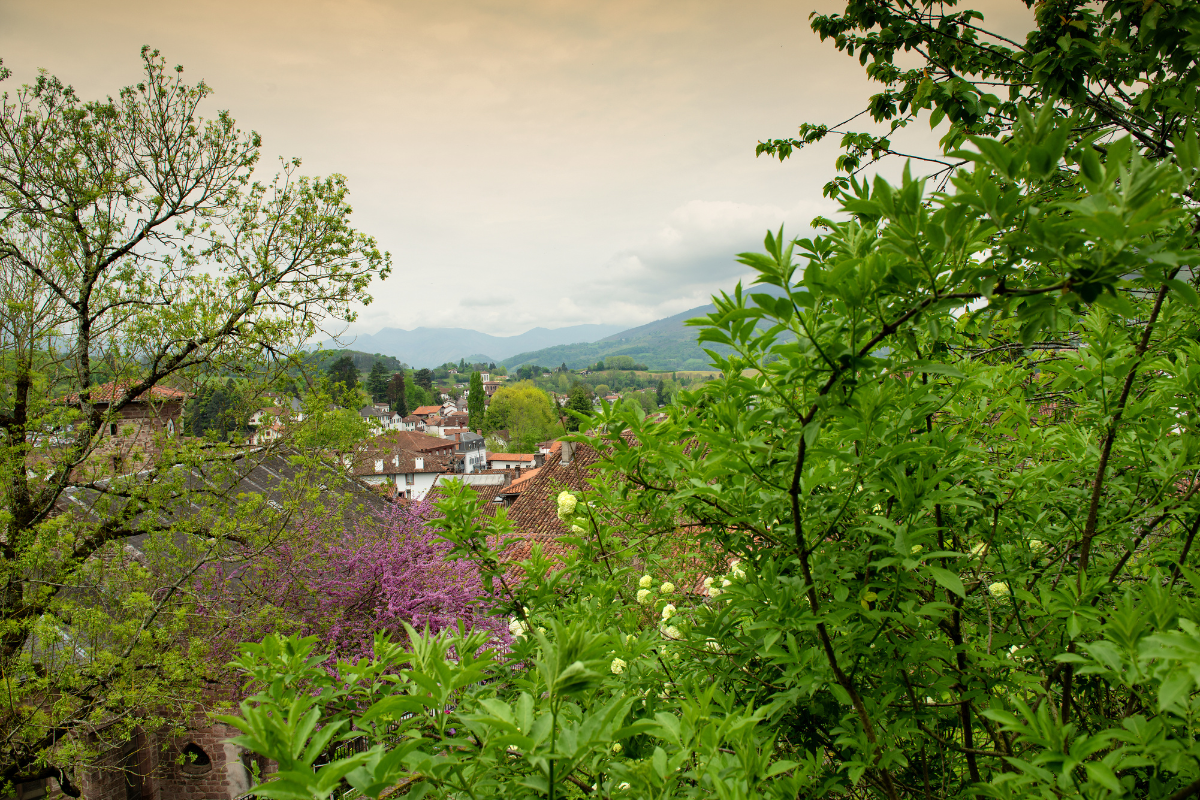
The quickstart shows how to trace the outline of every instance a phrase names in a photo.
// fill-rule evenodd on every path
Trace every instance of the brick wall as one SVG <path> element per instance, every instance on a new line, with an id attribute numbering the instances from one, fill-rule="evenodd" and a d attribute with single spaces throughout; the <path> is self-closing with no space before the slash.
<path id="1" fill-rule="evenodd" d="M 139 733 L 122 747 L 114 748 L 97 760 L 95 765 L 79 777 L 78 784 L 85 800 L 232 800 L 245 794 L 255 781 L 252 775 L 253 765 L 257 764 L 260 775 L 270 774 L 273 765 L 248 753 L 227 740 L 239 734 L 235 728 L 222 724 L 199 724 L 185 735 L 176 737 Z M 200 749 L 209 761 L 206 765 L 194 760 L 181 760 L 180 756 L 190 745 Z M 47 800 L 61 800 L 66 797 L 53 784 Z"/>

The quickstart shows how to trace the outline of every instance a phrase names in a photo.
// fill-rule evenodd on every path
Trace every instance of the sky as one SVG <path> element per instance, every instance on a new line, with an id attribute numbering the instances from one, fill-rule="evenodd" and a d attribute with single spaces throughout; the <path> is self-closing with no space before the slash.
<path id="1" fill-rule="evenodd" d="M 793 135 L 801 121 L 836 123 L 859 111 L 872 90 L 859 65 L 810 32 L 807 15 L 839 7 L 830 0 L 691 0 L 563 2 L 323 0 L 107 0 L 0 0 L 0 57 L 18 85 L 45 69 L 75 87 L 84 99 L 109 95 L 139 79 L 139 48 L 147 43 L 214 89 L 207 115 L 223 109 L 263 137 L 263 165 L 298 155 L 307 174 L 348 176 L 355 225 L 392 254 L 394 269 L 346 332 L 373 333 L 384 327 L 462 327 L 499 335 L 585 323 L 634 326 L 696 307 L 749 273 L 734 260 L 737 252 L 759 248 L 768 227 L 807 234 L 812 217 L 834 211 L 820 189 L 833 176 L 834 142 L 807 149 L 783 163 L 753 154 L 757 140 Z"/>

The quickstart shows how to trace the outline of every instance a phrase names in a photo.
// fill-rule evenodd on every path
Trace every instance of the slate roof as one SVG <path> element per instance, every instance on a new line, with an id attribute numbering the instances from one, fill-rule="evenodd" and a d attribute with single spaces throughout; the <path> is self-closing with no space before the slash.
<path id="1" fill-rule="evenodd" d="M 318 479 L 321 494 L 331 496 L 325 505 L 330 508 L 339 507 L 331 495 L 350 494 L 355 501 L 346 505 L 344 515 L 347 523 L 365 514 L 383 520 L 389 503 L 368 487 L 332 466 L 317 467 L 316 474 L 302 474 L 285 452 L 255 448 L 246 451 L 244 459 L 235 470 L 216 465 L 179 466 L 173 469 L 185 471 L 183 482 L 184 490 L 175 499 L 162 502 L 154 515 L 143 515 L 135 521 L 134 527 L 183 523 L 206 530 L 209 521 L 225 516 L 225 510 L 245 502 L 243 495 L 254 493 L 261 495 L 272 508 L 282 508 L 287 499 L 281 488 L 287 482 L 303 478 L 309 483 Z M 57 513 L 76 515 L 86 522 L 112 518 L 124 501 L 105 490 L 114 483 L 110 478 L 88 487 L 68 487 L 56 503 Z M 125 541 L 139 549 L 148 534 L 141 534 Z M 175 472 L 169 477 L 176 478 L 179 473 Z"/>
<path id="2" fill-rule="evenodd" d="M 449 457 L 432 455 L 409 451 L 368 448 L 357 452 L 349 470 L 356 476 L 428 473 L 442 473 L 449 469 Z M 376 461 L 383 461 L 383 470 L 376 470 Z M 422 467 L 417 469 L 416 462 L 418 458 L 422 459 Z"/>

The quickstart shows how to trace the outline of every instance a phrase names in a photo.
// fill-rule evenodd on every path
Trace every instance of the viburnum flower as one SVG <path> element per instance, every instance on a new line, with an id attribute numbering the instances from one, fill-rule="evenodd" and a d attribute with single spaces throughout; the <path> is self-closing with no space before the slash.
<path id="1" fill-rule="evenodd" d="M 745 572 L 740 566 L 740 560 L 735 559 L 730 566 L 730 575 L 737 580 L 745 577 Z"/>
<path id="2" fill-rule="evenodd" d="M 719 643 L 714 638 L 707 638 L 705 647 L 711 651 L 718 651 L 720 647 Z"/>
<path id="3" fill-rule="evenodd" d="M 620 742 L 617 742 L 612 745 L 612 752 L 615 754 L 619 754 L 623 751 L 623 747 Z"/>
<path id="4" fill-rule="evenodd" d="M 627 664 L 624 660 L 618 657 L 613 659 L 610 665 L 610 669 L 613 674 L 620 675 L 625 671 Z"/>
<path id="5" fill-rule="evenodd" d="M 523 638 L 525 631 L 524 626 L 520 620 L 514 617 L 509 624 L 508 629 L 511 635 L 515 638 Z"/>
<path id="6" fill-rule="evenodd" d="M 970 556 L 974 558 L 981 556 L 984 552 L 986 548 L 986 543 L 977 543 L 970 551 Z"/>
<path id="7" fill-rule="evenodd" d="M 673 583 L 669 582 L 664 582 L 660 587 L 660 592 L 664 594 L 669 594 L 674 592 L 676 588 Z"/>
<path id="8" fill-rule="evenodd" d="M 576 534 L 580 534 L 584 533 L 584 528 L 578 525 L 572 525 L 571 532 Z"/>
<path id="9" fill-rule="evenodd" d="M 1008 584 L 1004 582 L 996 582 L 988 585 L 988 592 L 994 597 L 999 597 L 1008 596 L 1010 593 L 1010 589 Z"/>
<path id="10" fill-rule="evenodd" d="M 923 546 L 919 544 L 912 546 L 910 552 L 915 555 L 923 550 Z"/>
<path id="11" fill-rule="evenodd" d="M 1032 552 L 1037 553 L 1043 552 L 1048 548 L 1044 541 L 1037 539 L 1033 539 L 1029 541 L 1029 547 Z"/>
<path id="12" fill-rule="evenodd" d="M 662 619 L 665 621 L 669 619 L 677 613 L 676 607 L 672 604 L 668 603 L 664 607 L 661 612 Z"/>
<path id="13" fill-rule="evenodd" d="M 578 502 L 577 498 L 569 492 L 564 490 L 558 495 L 557 502 L 557 512 L 560 519 L 564 519 L 574 512 Z"/>
<path id="14" fill-rule="evenodd" d="M 640 589 L 637 593 L 636 599 L 639 604 L 648 604 L 652 595 L 652 593 L 647 589 Z"/>
<path id="15" fill-rule="evenodd" d="M 639 587 L 643 589 L 649 589 L 653 582 L 653 578 L 647 574 L 642 576 L 639 580 Z"/>
<path id="16" fill-rule="evenodd" d="M 702 583 L 703 587 L 707 589 L 711 588 L 714 582 L 714 577 L 705 577 Z"/>
<path id="17" fill-rule="evenodd" d="M 723 593 L 722 589 L 715 586 L 709 586 L 708 593 L 710 598 L 717 598 Z"/>
<path id="18" fill-rule="evenodd" d="M 676 626 L 667 626 L 662 629 L 663 634 L 667 637 L 673 639 L 681 639 L 681 634 L 679 630 Z"/>

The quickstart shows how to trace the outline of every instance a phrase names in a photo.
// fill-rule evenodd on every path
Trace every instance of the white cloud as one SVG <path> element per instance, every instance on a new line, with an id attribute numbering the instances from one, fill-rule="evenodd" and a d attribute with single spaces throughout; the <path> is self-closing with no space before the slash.
<path id="1" fill-rule="evenodd" d="M 507 294 L 474 294 L 463 298 L 459 303 L 461 306 L 474 308 L 486 307 L 509 306 L 514 302 L 515 298 Z"/>
<path id="2" fill-rule="evenodd" d="M 588 310 L 616 306 L 623 309 L 624 316 L 642 318 L 646 321 L 702 303 L 716 290 L 732 288 L 737 280 L 751 277 L 751 271 L 736 260 L 737 253 L 760 250 L 767 230 L 777 231 L 781 225 L 789 238 L 812 233 L 811 221 L 815 216 L 832 212 L 831 204 L 806 202 L 785 209 L 774 205 L 757 205 L 724 201 L 704 201 L 696 200 L 679 207 L 668 216 L 659 228 L 639 244 L 616 253 L 601 266 L 579 295 L 581 305 Z"/>

